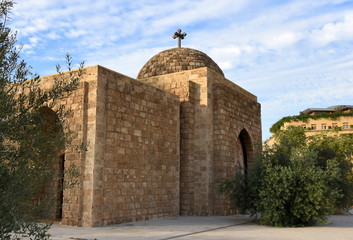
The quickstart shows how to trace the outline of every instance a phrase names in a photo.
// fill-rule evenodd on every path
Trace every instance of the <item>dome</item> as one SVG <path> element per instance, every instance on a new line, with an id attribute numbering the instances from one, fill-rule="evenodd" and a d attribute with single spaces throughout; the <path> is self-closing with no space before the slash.
<path id="1" fill-rule="evenodd" d="M 209 56 L 202 52 L 194 49 L 186 48 L 173 48 L 161 52 L 152 57 L 142 68 L 138 74 L 137 79 L 147 78 L 150 77 L 167 74 L 188 70 L 196 69 L 198 68 L 207 67 L 211 69 L 224 76 L 222 71 L 219 67 Z"/>

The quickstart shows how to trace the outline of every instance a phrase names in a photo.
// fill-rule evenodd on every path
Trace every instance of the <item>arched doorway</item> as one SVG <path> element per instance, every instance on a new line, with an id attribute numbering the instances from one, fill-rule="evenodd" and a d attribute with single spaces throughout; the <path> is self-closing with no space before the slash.
<path id="1" fill-rule="evenodd" d="M 236 165 L 238 169 L 240 169 L 246 173 L 247 173 L 249 165 L 251 164 L 251 161 L 253 153 L 252 145 L 250 136 L 248 132 L 244 129 L 239 133 L 237 140 L 236 151 Z"/>
<path id="2" fill-rule="evenodd" d="M 43 218 L 54 220 L 61 220 L 62 218 L 63 195 L 64 181 L 64 174 L 65 156 L 64 152 L 65 138 L 62 125 L 56 113 L 51 109 L 47 107 L 43 107 L 38 110 L 39 114 L 40 122 L 42 133 L 46 135 L 44 139 L 45 143 L 43 154 L 43 160 L 46 164 L 50 164 L 47 168 L 49 173 L 40 191 L 40 198 L 43 205 L 41 214 Z"/>

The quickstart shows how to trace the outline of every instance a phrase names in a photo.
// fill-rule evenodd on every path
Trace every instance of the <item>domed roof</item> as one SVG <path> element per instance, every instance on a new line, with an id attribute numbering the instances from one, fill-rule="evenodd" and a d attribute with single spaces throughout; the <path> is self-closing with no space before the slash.
<path id="1" fill-rule="evenodd" d="M 142 68 L 138 74 L 137 79 L 139 79 L 161 75 L 178 72 L 182 71 L 195 69 L 203 67 L 207 67 L 211 69 L 224 76 L 223 72 L 219 67 L 209 56 L 202 52 L 194 49 L 188 48 L 173 48 L 161 52 L 152 57 Z"/>

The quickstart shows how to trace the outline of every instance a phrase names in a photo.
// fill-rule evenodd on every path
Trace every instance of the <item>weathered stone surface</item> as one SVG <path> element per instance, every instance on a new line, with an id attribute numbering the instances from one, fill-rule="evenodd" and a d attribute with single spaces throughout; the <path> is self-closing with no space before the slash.
<path id="1" fill-rule="evenodd" d="M 242 149 L 239 149 L 241 139 L 246 146 L 248 165 L 251 165 L 256 147 L 261 141 L 261 116 L 260 105 L 255 96 L 225 78 L 211 69 L 205 67 L 197 69 L 152 77 L 139 80 L 148 84 L 178 95 L 181 101 L 180 128 L 181 147 L 180 162 L 180 214 L 185 215 L 224 215 L 232 213 L 229 201 L 223 196 L 216 194 L 215 185 L 220 178 L 232 178 L 238 164 L 245 166 L 239 154 L 244 154 Z"/>
<path id="2" fill-rule="evenodd" d="M 167 74 L 189 70 L 205 67 L 212 69 L 223 76 L 224 75 L 222 71 L 216 63 L 208 56 L 204 53 L 200 51 L 194 49 L 186 48 L 173 48 L 161 52 L 152 57 L 142 68 L 138 74 L 137 79 L 139 79 Z"/>
<path id="3" fill-rule="evenodd" d="M 204 53 L 191 49 L 182 48 L 164 51 L 152 58 L 142 69 L 137 80 L 99 66 L 86 67 L 79 88 L 68 97 L 61 100 L 64 105 L 73 110 L 67 120 L 71 129 L 77 134 L 71 145 L 65 151 L 65 169 L 73 163 L 79 168 L 81 173 L 79 186 L 64 191 L 62 214 L 62 224 L 81 226 L 99 226 L 125 222 L 183 215 L 224 215 L 232 213 L 228 200 L 215 192 L 215 185 L 218 179 L 233 176 L 237 166 L 250 166 L 256 149 L 256 144 L 261 141 L 261 126 L 260 105 L 255 96 L 226 79 L 217 65 Z M 53 83 L 54 76 L 43 77 L 43 84 L 47 87 Z M 83 145 L 87 146 L 87 151 L 77 151 L 77 146 Z"/>

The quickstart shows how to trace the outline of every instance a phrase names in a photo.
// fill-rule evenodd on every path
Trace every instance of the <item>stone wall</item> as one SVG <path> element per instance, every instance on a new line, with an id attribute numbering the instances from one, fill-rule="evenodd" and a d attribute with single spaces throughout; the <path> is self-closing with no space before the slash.
<path id="1" fill-rule="evenodd" d="M 147 219 L 176 216 L 179 214 L 180 143 L 179 132 L 180 117 L 179 98 L 173 94 L 167 93 L 133 79 L 99 66 L 86 67 L 78 88 L 70 95 L 59 102 L 71 110 L 66 122 L 70 130 L 75 134 L 72 143 L 65 151 L 65 170 L 73 163 L 80 170 L 79 185 L 64 191 L 62 218 L 62 224 L 80 226 L 96 226 Z M 42 77 L 42 88 L 50 88 L 57 77 L 68 78 L 69 72 L 61 76 L 57 75 Z M 85 152 L 81 147 L 87 148 Z"/>
<path id="2" fill-rule="evenodd" d="M 211 215 L 209 204 L 210 184 L 212 156 L 212 142 L 209 128 L 212 128 L 212 112 L 209 107 L 209 102 L 208 98 L 209 94 L 207 75 L 207 67 L 197 69 L 142 79 L 139 80 L 148 84 L 162 89 L 168 92 L 174 93 L 180 97 L 180 101 L 181 113 L 180 118 L 181 124 L 180 128 L 181 144 L 181 151 L 180 166 L 181 170 L 180 177 L 180 215 Z"/>
<path id="3" fill-rule="evenodd" d="M 64 169 L 68 169 L 73 164 L 80 172 L 79 184 L 72 188 L 65 189 L 63 195 L 62 220 L 62 224 L 67 225 L 80 226 L 84 225 L 89 226 L 91 222 L 92 194 L 93 165 L 94 161 L 94 145 L 89 143 L 95 143 L 95 124 L 97 88 L 97 66 L 93 66 L 84 69 L 82 77 L 77 89 L 69 96 L 59 101 L 57 105 L 63 105 L 70 111 L 65 121 L 66 126 L 64 126 L 65 131 L 72 131 L 74 137 L 70 145 L 60 154 L 64 154 Z M 68 79 L 69 75 L 68 72 L 58 76 L 58 74 L 42 77 L 41 86 L 45 89 L 51 88 L 56 78 Z M 87 152 L 83 150 L 82 147 L 87 148 Z M 65 180 L 69 181 L 66 174 Z"/>
<path id="4" fill-rule="evenodd" d="M 100 66 L 93 66 L 84 69 L 84 74 L 77 90 L 70 96 L 60 102 L 73 110 L 67 119 L 71 130 L 77 134 L 71 145 L 65 150 L 65 170 L 72 164 L 76 164 L 81 173 L 79 186 L 64 191 L 63 217 L 62 223 L 67 225 L 86 226 L 99 226 L 125 222 L 183 215 L 224 215 L 232 213 L 229 209 L 229 201 L 223 196 L 216 193 L 215 184 L 218 179 L 233 176 L 237 164 L 240 160 L 242 147 L 245 149 L 249 167 L 255 152 L 256 144 L 261 141 L 260 105 L 256 97 L 223 77 L 223 75 L 207 67 L 136 80 Z M 44 85 L 51 85 L 55 76 L 44 77 Z M 80 146 L 85 146 L 88 151 L 80 151 Z"/>
<path id="5" fill-rule="evenodd" d="M 255 96 L 233 83 L 209 71 L 209 78 L 213 79 L 213 90 L 214 102 L 213 106 L 214 122 L 214 178 L 216 183 L 218 179 L 233 178 L 237 166 L 243 168 L 244 172 L 246 167 L 251 167 L 251 162 L 253 161 L 255 153 L 261 143 L 261 108 Z M 214 215 L 223 215 L 234 214 L 230 208 L 230 203 L 227 197 L 215 193 L 214 204 Z M 243 155 L 247 155 L 247 164 L 239 161 L 243 161 Z M 241 141 L 244 145 L 245 153 L 243 151 Z"/>
<path id="6" fill-rule="evenodd" d="M 179 97 L 144 84 L 133 79 L 99 66 L 98 83 L 97 116 L 97 131 L 94 179 L 93 226 L 104 225 L 133 221 L 175 216 L 179 214 L 179 127 Z"/>
<path id="7" fill-rule="evenodd" d="M 141 79 L 141 81 L 179 96 L 181 101 L 181 125 L 180 132 L 181 140 L 180 211 L 181 215 L 226 215 L 231 213 L 229 202 L 225 197 L 216 193 L 216 182 L 221 178 L 228 178 L 233 177 L 240 152 L 239 145 L 240 134 L 246 145 L 249 164 L 251 164 L 257 142 L 261 142 L 261 132 L 260 105 L 255 96 L 228 80 L 214 70 L 205 67 L 192 70 Z"/>

